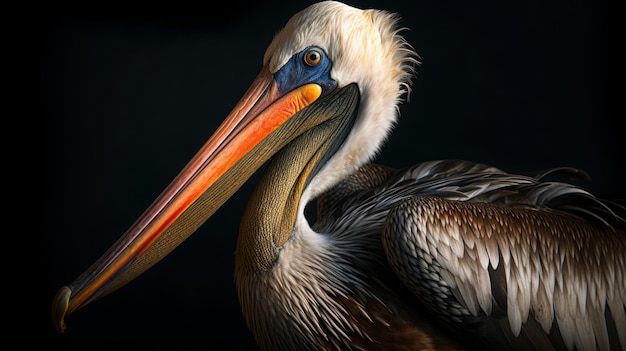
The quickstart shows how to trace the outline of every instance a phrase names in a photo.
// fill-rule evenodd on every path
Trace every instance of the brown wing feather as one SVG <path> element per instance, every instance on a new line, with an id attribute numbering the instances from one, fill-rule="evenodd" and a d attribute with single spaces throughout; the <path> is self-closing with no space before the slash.
<path id="1" fill-rule="evenodd" d="M 542 344 L 542 340 L 572 349 L 595 349 L 597 343 L 600 349 L 617 348 L 626 348 L 625 329 L 614 329 L 616 325 L 626 325 L 626 266 L 626 233 L 620 228 L 615 228 L 564 212 L 542 207 L 513 204 L 452 201 L 433 197 L 413 197 L 405 200 L 390 212 L 383 237 L 383 241 L 391 266 L 406 284 L 433 310 L 459 325 L 464 321 L 471 320 L 485 328 L 493 328 L 494 306 L 506 310 L 505 323 L 500 323 L 502 334 L 512 344 L 521 342 Z M 438 290 L 442 290 L 446 305 L 430 297 Z M 452 306 L 461 312 L 445 310 Z M 479 322 L 473 317 L 483 318 Z M 483 335 L 488 339 L 494 335 Z"/>
<path id="2" fill-rule="evenodd" d="M 421 163 L 404 171 L 368 164 L 319 198 L 316 228 L 325 233 L 348 233 L 357 231 L 365 223 L 378 223 L 378 218 L 387 218 L 382 241 L 389 264 L 406 286 L 448 326 L 456 325 L 465 335 L 480 336 L 495 349 L 514 349 L 521 345 L 525 349 L 547 350 L 551 349 L 594 348 L 607 349 L 609 344 L 626 344 L 623 325 L 626 296 L 625 270 L 626 210 L 623 202 L 606 201 L 570 184 L 549 182 L 548 178 L 561 174 L 579 174 L 571 169 L 548 170 L 535 177 L 509 174 L 490 166 L 459 160 L 441 160 Z"/>

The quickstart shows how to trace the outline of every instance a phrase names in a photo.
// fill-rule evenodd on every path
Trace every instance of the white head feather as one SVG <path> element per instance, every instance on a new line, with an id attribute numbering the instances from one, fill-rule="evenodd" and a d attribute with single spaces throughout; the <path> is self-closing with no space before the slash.
<path id="1" fill-rule="evenodd" d="M 332 63 L 331 78 L 337 81 L 340 88 L 352 83 L 357 83 L 361 94 L 361 104 L 359 108 L 359 115 L 351 132 L 343 146 L 312 181 L 304 193 L 302 199 L 302 204 L 331 187 L 338 181 L 372 159 L 379 150 L 397 119 L 399 111 L 398 106 L 404 95 L 408 96 L 415 65 L 418 64 L 418 56 L 399 33 L 403 28 L 398 27 L 399 17 L 395 14 L 379 10 L 362 10 L 334 1 L 324 1 L 313 5 L 294 15 L 272 41 L 264 55 L 264 64 L 269 64 L 270 72 L 276 72 L 296 53 L 311 45 L 317 46 L 325 50 Z"/>

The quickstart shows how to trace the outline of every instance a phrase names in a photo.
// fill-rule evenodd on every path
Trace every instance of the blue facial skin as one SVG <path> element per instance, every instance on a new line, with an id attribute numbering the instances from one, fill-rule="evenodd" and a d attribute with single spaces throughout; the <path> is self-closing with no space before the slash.
<path id="1" fill-rule="evenodd" d="M 330 77 L 330 71 L 332 67 L 332 63 L 325 52 L 321 48 L 314 46 L 310 46 L 296 54 L 278 71 L 273 75 L 280 93 L 284 93 L 288 92 L 300 86 L 311 83 L 318 83 L 322 88 L 322 96 L 337 87 L 337 82 Z"/>

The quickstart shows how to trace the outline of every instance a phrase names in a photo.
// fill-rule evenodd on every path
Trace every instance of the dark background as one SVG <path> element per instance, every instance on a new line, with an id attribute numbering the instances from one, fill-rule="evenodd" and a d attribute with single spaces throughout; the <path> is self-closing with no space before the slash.
<path id="1" fill-rule="evenodd" d="M 194 349 L 238 350 L 255 349 L 241 314 L 233 281 L 233 255 L 240 217 L 255 180 L 250 181 L 194 235 L 159 264 L 122 289 L 68 317 L 65 335 L 56 334 L 49 318 L 50 303 L 56 290 L 76 278 L 118 238 L 175 176 L 237 102 L 260 69 L 265 48 L 291 15 L 309 5 L 309 1 L 260 1 L 249 3 L 231 3 L 221 10 L 177 7 L 102 7 L 80 14 L 57 12 L 41 16 L 35 43 L 41 84 L 41 104 L 46 123 L 43 292 L 37 300 L 35 318 L 50 344 L 77 350 L 132 342 L 149 350 Z M 400 121 L 376 161 L 401 168 L 420 161 L 443 158 L 463 158 L 492 164 L 508 171 L 523 172 L 555 166 L 574 166 L 588 171 L 594 180 L 587 187 L 596 192 L 624 191 L 623 129 L 618 124 L 619 113 L 610 86 L 615 80 L 612 42 L 611 9 L 606 1 L 533 1 L 348 1 L 357 7 L 385 9 L 402 15 L 406 37 L 422 58 L 409 103 L 402 105 Z"/>

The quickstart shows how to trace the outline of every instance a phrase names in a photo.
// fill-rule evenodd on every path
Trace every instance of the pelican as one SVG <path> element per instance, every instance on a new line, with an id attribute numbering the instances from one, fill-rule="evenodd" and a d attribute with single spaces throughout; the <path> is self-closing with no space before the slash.
<path id="1" fill-rule="evenodd" d="M 620 199 L 601 198 L 569 182 L 551 180 L 585 178 L 585 172 L 563 166 L 530 175 L 510 174 L 492 166 L 461 160 L 426 161 L 402 170 L 371 163 L 398 119 L 399 105 L 408 96 L 419 57 L 403 37 L 397 14 L 380 10 L 355 8 L 333 0 L 314 4 L 293 16 L 268 46 L 260 73 L 226 119 L 173 181 L 112 247 L 76 280 L 58 290 L 51 307 L 56 330 L 64 332 L 66 316 L 125 285 L 165 257 L 216 212 L 260 167 L 265 168 L 243 214 L 235 254 L 235 281 L 244 318 L 259 347 L 264 350 L 462 350 L 466 349 L 613 350 L 626 349 L 626 208 Z M 311 222 L 305 215 L 306 205 L 316 202 L 317 218 Z"/>

